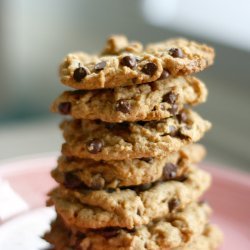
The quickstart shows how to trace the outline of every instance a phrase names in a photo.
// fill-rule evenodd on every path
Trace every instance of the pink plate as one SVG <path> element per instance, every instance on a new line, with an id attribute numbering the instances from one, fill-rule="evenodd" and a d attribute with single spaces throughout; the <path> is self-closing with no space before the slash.
<path id="1" fill-rule="evenodd" d="M 213 175 L 213 185 L 206 195 L 205 199 L 210 203 L 213 208 L 214 212 L 212 220 L 221 227 L 225 235 L 224 245 L 219 249 L 224 250 L 250 250 L 250 176 L 247 174 L 235 172 L 228 168 L 224 168 L 217 166 L 212 166 L 207 163 L 204 167 Z M 56 165 L 56 158 L 54 154 L 50 156 L 34 157 L 0 164 L 0 184 L 7 180 L 12 189 L 30 206 L 28 211 L 12 215 L 0 223 L 0 249 L 5 239 L 13 230 L 11 226 L 15 226 L 16 231 L 23 217 L 25 221 L 42 215 L 44 216 L 51 215 L 51 211 L 44 211 L 44 206 L 46 198 L 46 193 L 55 185 L 54 181 L 50 178 L 49 172 Z M 14 249 L 15 245 L 7 247 L 4 245 L 6 249 Z M 32 249 L 32 247 L 21 248 L 19 244 L 19 250 L 24 249 Z M 24 230 L 23 223 L 19 230 Z"/>

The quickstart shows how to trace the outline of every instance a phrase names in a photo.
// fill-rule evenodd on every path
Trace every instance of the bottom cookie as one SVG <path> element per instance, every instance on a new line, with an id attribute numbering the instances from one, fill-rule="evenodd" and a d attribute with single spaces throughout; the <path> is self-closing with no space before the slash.
<path id="1" fill-rule="evenodd" d="M 107 228 L 99 230 L 90 230 L 86 229 L 85 232 L 80 232 L 73 229 L 69 230 L 64 224 L 62 220 L 59 216 L 52 224 L 51 231 L 45 234 L 44 239 L 54 245 L 56 250 L 71 250 L 75 249 L 80 250 L 132 250 L 151 250 L 170 249 L 179 250 L 183 249 L 190 250 L 200 249 L 207 250 L 214 249 L 218 246 L 221 239 L 221 235 L 217 229 L 207 224 L 208 218 L 210 211 L 209 207 L 205 204 L 194 204 L 189 205 L 186 209 L 180 211 L 167 218 L 163 218 L 150 223 L 146 226 L 138 227 L 131 230 L 119 228 Z"/>
<path id="2" fill-rule="evenodd" d="M 191 242 L 183 246 L 174 248 L 164 247 L 152 245 L 136 245 L 136 242 L 134 245 L 126 246 L 122 240 L 118 246 L 112 245 L 112 234 L 108 235 L 111 239 L 108 240 L 106 244 L 101 243 L 95 243 L 87 246 L 82 244 L 81 236 L 77 237 L 73 240 L 69 238 L 70 232 L 66 229 L 62 227 L 58 227 L 58 225 L 54 225 L 54 230 L 46 234 L 44 238 L 49 242 L 53 244 L 50 249 L 53 250 L 216 250 L 222 242 L 223 237 L 221 232 L 216 226 L 208 224 L 206 227 L 201 235 L 200 235 Z M 72 244 L 74 241 L 77 242 L 77 245 Z"/>

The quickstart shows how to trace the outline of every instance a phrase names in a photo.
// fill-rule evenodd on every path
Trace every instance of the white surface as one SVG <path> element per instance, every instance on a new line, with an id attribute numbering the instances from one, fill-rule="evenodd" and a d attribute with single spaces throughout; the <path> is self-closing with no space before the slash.
<path id="1" fill-rule="evenodd" d="M 18 217 L 6 223 L 0 227 L 0 250 L 40 250 L 44 249 L 49 246 L 45 241 L 40 238 L 45 231 L 49 229 L 50 222 L 55 215 L 54 209 L 50 208 L 41 208 L 43 209 L 38 209 Z"/>
<path id="2" fill-rule="evenodd" d="M 28 210 L 29 208 L 28 204 L 15 192 L 7 181 L 1 181 L 1 178 L 0 181 L 0 205 L 1 203 L 0 210 L 0 222 L 1 220 L 3 221 L 9 218 L 18 213 L 20 213 Z"/>
<path id="3" fill-rule="evenodd" d="M 143 0 L 141 2 L 144 15 L 147 20 L 154 25 L 165 27 L 183 32 L 192 34 L 224 43 L 236 47 L 243 48 L 250 51 L 250 30 L 248 26 L 250 23 L 250 17 L 249 13 L 250 7 L 250 0 L 244 0 L 233 1 L 221 0 L 220 1 L 214 0 L 207 1 L 193 0 L 184 1 L 176 0 Z"/>

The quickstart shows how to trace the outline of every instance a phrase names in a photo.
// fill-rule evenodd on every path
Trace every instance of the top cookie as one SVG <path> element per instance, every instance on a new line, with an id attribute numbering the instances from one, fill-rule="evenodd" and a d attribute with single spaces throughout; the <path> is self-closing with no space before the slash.
<path id="1" fill-rule="evenodd" d="M 110 88 L 138 84 L 155 81 L 160 78 L 165 78 L 172 76 L 186 75 L 201 71 L 213 63 L 214 57 L 214 50 L 208 46 L 184 39 L 176 39 L 170 40 L 160 43 L 150 44 L 143 49 L 142 45 L 137 42 L 132 43 L 128 42 L 127 38 L 122 36 L 114 36 L 109 38 L 103 52 L 100 56 L 96 55 L 90 55 L 82 52 L 69 54 L 64 60 L 60 67 L 60 74 L 61 82 L 66 85 L 78 89 L 89 89 Z"/>

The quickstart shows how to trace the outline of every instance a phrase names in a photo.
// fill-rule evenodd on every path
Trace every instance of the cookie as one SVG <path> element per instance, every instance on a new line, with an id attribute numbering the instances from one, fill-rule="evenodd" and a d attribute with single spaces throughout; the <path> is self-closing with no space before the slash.
<path id="1" fill-rule="evenodd" d="M 190 166 L 186 178 L 181 181 L 167 181 L 157 182 L 147 186 L 143 185 L 125 189 L 105 190 L 92 191 L 88 189 L 68 189 L 62 186 L 55 189 L 50 193 L 50 199 L 49 204 L 54 204 L 57 212 L 64 220 L 68 226 L 77 228 L 79 230 L 90 228 L 117 227 L 125 227 L 131 229 L 137 226 L 148 224 L 151 220 L 166 216 L 177 209 L 184 207 L 189 203 L 198 199 L 210 185 L 211 178 L 209 174 L 202 170 Z"/>
<path id="2" fill-rule="evenodd" d="M 203 205 L 191 204 L 186 208 L 177 212 L 169 217 L 162 218 L 147 225 L 130 230 L 122 228 L 109 228 L 98 230 L 86 230 L 84 233 L 68 229 L 59 217 L 52 223 L 50 232 L 46 233 L 44 237 L 48 242 L 55 245 L 57 250 L 64 249 L 69 246 L 78 249 L 113 250 L 119 249 L 123 250 L 128 249 L 141 250 L 152 249 L 150 250 L 171 249 L 197 249 L 201 250 L 208 249 L 215 249 L 218 245 L 221 239 L 221 235 L 217 228 L 207 224 L 207 218 L 210 212 L 210 208 Z M 212 238 L 215 239 L 208 244 L 204 240 L 208 238 Z M 205 248 L 193 248 L 195 245 L 200 246 L 208 246 Z"/>
<path id="3" fill-rule="evenodd" d="M 188 170 L 188 164 L 201 161 L 205 155 L 205 149 L 202 145 L 196 144 L 192 144 L 183 148 L 179 151 L 162 158 L 151 158 L 129 159 L 121 161 L 97 161 L 89 159 L 82 159 L 78 158 L 61 156 L 58 160 L 58 167 L 52 171 L 52 177 L 59 183 L 69 188 L 79 188 L 85 186 L 91 189 L 114 189 L 120 187 L 132 186 L 146 184 L 162 179 L 165 180 L 179 180 L 186 177 L 184 176 Z"/>
<path id="4" fill-rule="evenodd" d="M 211 126 L 210 122 L 203 120 L 196 112 L 189 110 L 182 110 L 185 117 L 184 120 L 178 116 L 172 117 L 158 121 L 112 124 L 99 121 L 79 120 L 67 120 L 62 123 L 61 126 L 66 143 L 63 144 L 62 149 L 62 153 L 67 156 L 74 156 L 80 158 L 90 158 L 96 160 L 104 160 L 108 161 L 113 160 L 121 160 L 133 158 L 154 157 L 158 157 L 166 155 L 172 152 L 177 151 L 186 144 L 198 141 Z"/>
<path id="5" fill-rule="evenodd" d="M 138 49 L 139 45 L 134 46 L 136 49 L 127 49 L 133 47 L 131 44 L 126 44 L 123 39 L 111 38 L 108 42 L 108 44 L 104 50 L 104 55 L 98 56 L 80 52 L 76 53 L 72 53 L 67 56 L 62 63 L 59 70 L 61 82 L 66 85 L 78 89 L 89 89 L 112 88 L 123 86 L 145 83 L 154 81 L 160 78 L 165 78 L 170 76 L 175 77 L 181 75 L 187 75 L 201 71 L 213 63 L 214 57 L 214 50 L 206 45 L 183 39 L 170 40 L 162 43 L 158 43 L 147 46 L 144 50 Z M 122 39 L 122 44 L 119 44 Z"/>
<path id="6" fill-rule="evenodd" d="M 131 122 L 138 121 L 160 120 L 171 116 L 178 113 L 182 110 L 184 105 L 194 105 L 202 103 L 206 101 L 207 94 L 207 90 L 205 86 L 201 81 L 194 77 L 176 77 L 145 84 L 124 87 L 120 87 L 113 89 L 106 89 L 87 91 L 82 90 L 71 91 L 67 91 L 60 95 L 53 103 L 51 107 L 51 111 L 60 113 L 64 115 L 70 115 L 77 119 L 88 119 L 93 120 L 98 119 L 107 122 L 120 122 L 127 121 Z M 177 108 L 173 109 L 174 104 Z"/>
<path id="7" fill-rule="evenodd" d="M 171 248 L 167 247 L 163 247 L 165 240 L 165 234 L 159 238 L 163 242 L 155 243 L 156 239 L 146 239 L 145 241 L 139 236 L 128 235 L 128 240 L 126 237 L 124 241 L 120 241 L 120 239 L 114 236 L 112 237 L 105 237 L 105 239 L 99 238 L 95 239 L 92 237 L 82 238 L 85 237 L 81 235 L 77 236 L 72 235 L 68 229 L 62 228 L 58 224 L 53 227 L 52 231 L 45 235 L 45 239 L 52 244 L 54 244 L 55 248 L 51 248 L 51 250 L 68 250 L 74 248 L 76 244 L 79 250 L 86 250 L 85 245 L 87 240 L 91 244 L 87 250 L 216 250 L 222 242 L 222 234 L 220 230 L 215 226 L 209 224 L 206 227 L 203 234 L 202 234 L 196 238 L 191 242 L 181 247 Z M 71 234 L 71 241 L 67 238 Z M 141 245 L 146 242 L 149 243 L 145 245 Z M 155 234 L 151 235 L 149 237 L 155 236 Z M 159 237 L 157 233 L 155 237 Z M 140 236 L 144 238 L 144 235 Z"/>
<path id="8" fill-rule="evenodd" d="M 141 245 L 144 241 L 140 238 L 136 236 L 132 236 L 128 239 L 132 242 L 130 243 L 126 241 L 118 243 L 116 238 L 112 237 L 108 238 L 106 237 L 104 241 L 98 239 L 93 242 L 91 237 L 90 241 L 91 245 L 87 250 L 202 250 L 216 250 L 222 242 L 222 234 L 220 230 L 215 226 L 211 225 L 207 225 L 205 229 L 203 234 L 199 236 L 191 242 L 181 247 L 174 248 L 162 247 L 164 243 L 165 237 L 161 236 L 163 243 L 159 243 L 159 246 L 155 246 L 155 243 L 150 242 L 148 243 L 154 246 L 146 245 Z M 61 227 L 60 230 L 58 225 L 54 230 L 50 232 L 45 235 L 45 239 L 49 242 L 54 244 L 56 248 L 51 248 L 51 250 L 67 250 L 71 249 L 77 241 L 78 250 L 86 250 L 85 246 L 82 247 L 81 244 L 86 244 L 84 243 L 88 240 L 84 240 L 81 236 L 77 237 L 71 236 L 72 240 L 70 241 L 67 237 L 69 236 L 70 232 Z"/>

